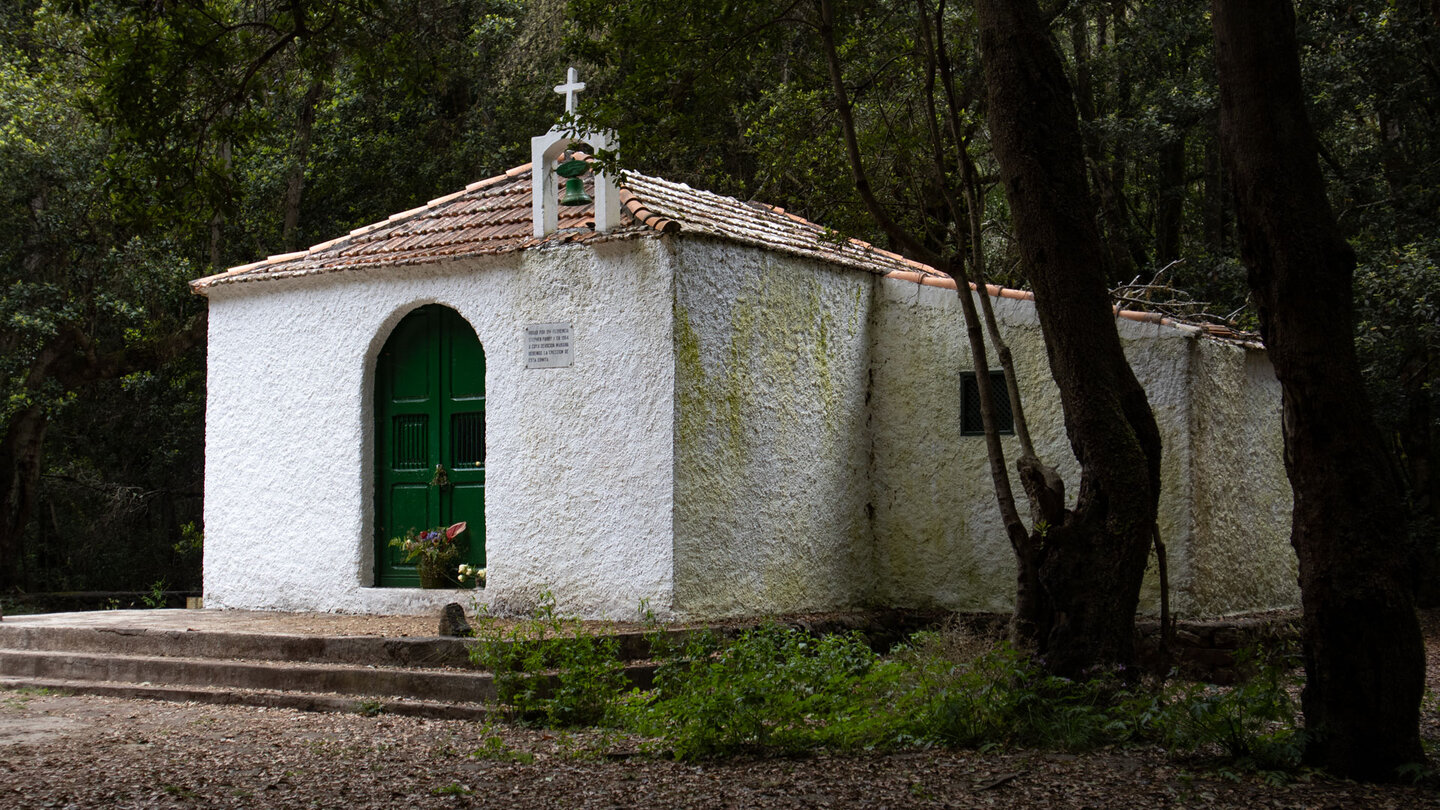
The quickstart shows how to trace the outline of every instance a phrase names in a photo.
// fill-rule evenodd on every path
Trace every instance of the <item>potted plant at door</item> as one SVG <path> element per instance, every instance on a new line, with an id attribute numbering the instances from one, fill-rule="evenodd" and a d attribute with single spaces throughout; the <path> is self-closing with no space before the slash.
<path id="1" fill-rule="evenodd" d="M 438 527 L 421 531 L 409 530 L 405 536 L 392 539 L 388 545 L 401 549 L 404 554 L 404 561 L 415 563 L 422 588 L 431 589 L 455 586 L 446 574 L 460 554 L 457 539 L 466 531 L 467 523 L 462 521 L 447 527 Z"/>

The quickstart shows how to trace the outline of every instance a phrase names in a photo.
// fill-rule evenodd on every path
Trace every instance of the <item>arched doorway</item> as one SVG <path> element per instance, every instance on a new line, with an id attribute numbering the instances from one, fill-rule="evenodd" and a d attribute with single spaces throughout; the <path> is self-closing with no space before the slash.
<path id="1" fill-rule="evenodd" d="M 376 470 L 375 513 L 375 585 L 382 587 L 418 587 L 419 579 L 414 565 L 405 563 L 399 550 L 389 546 L 389 540 L 406 532 L 466 521 L 469 525 L 461 561 L 484 567 L 485 389 L 484 349 L 471 326 L 457 312 L 440 305 L 427 305 L 410 312 L 391 333 L 377 359 L 375 382 L 375 444 Z"/>

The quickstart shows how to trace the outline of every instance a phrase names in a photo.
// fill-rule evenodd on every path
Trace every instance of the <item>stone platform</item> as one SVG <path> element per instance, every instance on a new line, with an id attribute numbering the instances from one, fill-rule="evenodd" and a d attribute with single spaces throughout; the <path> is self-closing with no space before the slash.
<path id="1" fill-rule="evenodd" d="M 467 718 L 484 716 L 496 693 L 492 677 L 471 663 L 467 639 L 437 636 L 439 616 L 378 616 L 207 610 L 122 610 L 11 616 L 0 622 L 0 688 L 45 688 L 74 693 L 337 711 L 378 711 L 417 716 Z M 581 629 L 618 638 L 629 676 L 637 686 L 648 686 L 651 667 L 642 660 L 649 647 L 641 630 L 603 623 Z"/>

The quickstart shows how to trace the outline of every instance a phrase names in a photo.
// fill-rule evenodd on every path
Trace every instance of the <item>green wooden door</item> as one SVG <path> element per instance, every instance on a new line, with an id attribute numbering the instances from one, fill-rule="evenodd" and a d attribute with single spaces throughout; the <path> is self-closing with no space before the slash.
<path id="1" fill-rule="evenodd" d="M 461 561 L 484 567 L 485 366 L 483 349 L 472 328 L 454 310 L 432 304 L 411 312 L 396 326 L 377 360 L 375 418 L 376 491 L 375 496 L 376 585 L 384 587 L 418 587 L 419 579 L 414 565 L 403 562 L 403 554 L 389 546 L 389 540 L 407 532 L 465 521 L 469 524 Z"/>

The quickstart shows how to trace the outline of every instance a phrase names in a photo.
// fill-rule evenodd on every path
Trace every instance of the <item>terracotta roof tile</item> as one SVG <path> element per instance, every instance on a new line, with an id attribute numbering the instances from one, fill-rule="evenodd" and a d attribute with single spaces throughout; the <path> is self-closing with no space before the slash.
<path id="1" fill-rule="evenodd" d="M 1182 331 L 1240 344 L 1250 348 L 1263 349 L 1263 344 L 1257 334 L 1234 329 L 1224 325 L 1206 322 L 1190 322 L 1166 316 L 1160 313 L 1121 309 L 1117 307 L 1114 312 L 1117 318 L 1138 322 L 1155 323 L 1175 328 Z M 947 275 L 940 274 L 924 275 L 908 272 L 893 272 L 886 274 L 886 278 L 955 290 L 957 286 L 956 281 Z M 1034 302 L 1034 292 L 986 284 L 986 291 L 990 296 Z"/>
<path id="2" fill-rule="evenodd" d="M 302 251 L 274 256 L 190 282 L 193 290 L 201 294 L 216 285 L 373 268 L 409 266 L 505 253 L 556 244 L 592 242 L 686 232 L 742 243 L 882 275 L 889 279 L 955 289 L 955 281 L 935 269 L 856 239 L 843 237 L 779 207 L 734 199 L 634 172 L 624 172 L 620 179 L 621 227 L 604 234 L 594 233 L 594 207 L 560 207 L 557 231 L 540 240 L 532 236 L 531 166 L 527 163 L 416 207 Z M 1187 324 L 1152 313 L 1117 310 L 1117 318 L 1160 323 L 1223 339 L 1259 346 L 1256 336 L 1213 324 Z M 989 296 L 1033 301 L 1031 292 L 986 285 Z M 586 185 L 593 195 L 593 178 L 586 177 Z"/>
<path id="3" fill-rule="evenodd" d="M 303 251 L 275 256 L 191 282 L 199 294 L 216 285 L 380 267 L 405 266 L 523 250 L 543 245 L 629 238 L 685 231 L 758 246 L 880 274 L 899 271 L 938 276 L 932 269 L 858 240 L 834 237 L 821 227 L 776 208 L 744 202 L 632 172 L 621 175 L 622 226 L 606 234 L 593 232 L 594 207 L 561 207 L 557 231 L 540 240 L 533 238 L 531 222 L 531 172 L 527 164 L 369 225 Z"/>

